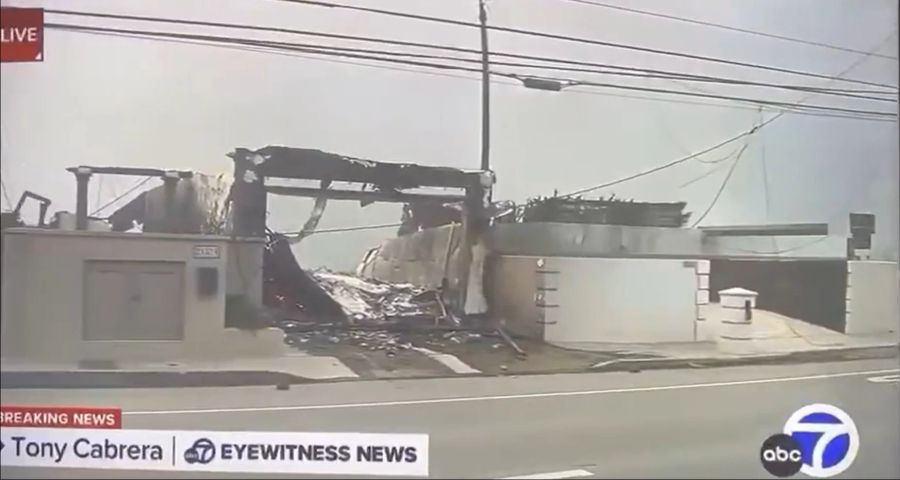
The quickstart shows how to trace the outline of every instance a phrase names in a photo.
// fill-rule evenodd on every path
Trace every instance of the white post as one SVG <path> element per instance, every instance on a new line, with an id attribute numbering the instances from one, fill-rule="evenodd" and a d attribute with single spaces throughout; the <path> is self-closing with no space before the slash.
<path id="1" fill-rule="evenodd" d="M 754 353 L 752 319 L 758 293 L 747 289 L 737 287 L 719 291 L 721 310 L 721 316 L 717 339 L 717 346 L 722 352 L 737 354 L 747 354 Z"/>

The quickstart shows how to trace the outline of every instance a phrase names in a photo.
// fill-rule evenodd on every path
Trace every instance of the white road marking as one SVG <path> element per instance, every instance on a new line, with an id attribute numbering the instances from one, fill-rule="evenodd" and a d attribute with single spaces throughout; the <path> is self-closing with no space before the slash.
<path id="1" fill-rule="evenodd" d="M 485 396 L 475 397 L 455 397 L 431 399 L 389 401 L 337 404 L 247 407 L 136 411 L 122 413 L 126 416 L 168 415 L 184 414 L 202 414 L 258 412 L 294 411 L 381 407 L 411 405 L 455 403 L 502 400 L 595 395 L 624 393 L 681 390 L 720 387 L 790 382 L 869 375 L 874 375 L 900 372 L 900 368 L 879 370 L 834 373 L 804 376 L 706 383 L 593 390 Z"/>
<path id="2" fill-rule="evenodd" d="M 451 354 L 437 352 L 421 347 L 413 347 L 412 349 L 421 353 L 435 360 L 449 368 L 455 373 L 462 374 L 482 373 L 481 371 L 472 367 L 461 360 L 457 357 Z"/>
<path id="3" fill-rule="evenodd" d="M 527 479 L 540 480 L 545 479 L 549 480 L 554 479 L 563 479 L 590 476 L 594 473 L 581 469 L 574 470 L 571 470 L 545 473 L 510 477 L 504 477 L 504 480 L 521 479 Z"/>
<path id="4" fill-rule="evenodd" d="M 896 374 L 892 375 L 888 375 L 872 377 L 867 378 L 868 381 L 875 383 L 900 383 L 900 374 Z"/>

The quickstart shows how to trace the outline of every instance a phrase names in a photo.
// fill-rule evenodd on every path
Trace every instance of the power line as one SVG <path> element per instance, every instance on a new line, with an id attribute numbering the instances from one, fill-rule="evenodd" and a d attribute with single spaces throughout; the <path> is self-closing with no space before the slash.
<path id="1" fill-rule="evenodd" d="M 740 147 L 738 147 L 724 157 L 719 158 L 715 160 L 703 160 L 697 157 L 695 160 L 700 163 L 709 164 L 718 164 L 723 162 L 733 157 L 740 149 Z"/>
<path id="2" fill-rule="evenodd" d="M 896 98 L 888 98 L 871 96 L 801 85 L 790 85 L 732 79 L 724 77 L 712 77 L 673 73 L 661 73 L 600 70 L 587 68 L 500 61 L 490 61 L 491 65 L 501 66 L 586 73 L 655 79 L 675 79 L 691 82 L 719 83 L 742 86 L 758 86 L 798 91 L 812 92 L 829 95 L 886 102 L 897 103 Z M 367 53 L 383 55 L 456 61 L 470 63 L 482 63 L 479 59 L 437 55 L 421 54 L 406 52 L 326 46 L 327 45 L 313 45 L 326 51 L 333 51 L 357 53 Z M 879 94 L 890 94 L 896 96 L 893 92 L 875 92 Z M 271 43 L 285 45 L 282 41 Z"/>
<path id="3" fill-rule="evenodd" d="M 8 189 L 3 181 L 3 177 L 7 170 L 7 163 L 0 163 L 0 180 L 0 189 L 6 202 L 8 208 L 11 210 L 14 208 L 10 198 Z M 3 144 L 5 141 L 7 148 L 7 154 L 8 150 L 9 137 L 8 132 L 4 123 L 0 122 L 0 139 L 0 150 L 2 150 Z M 0 156 L 2 156 L 1 152 Z"/>
<path id="4" fill-rule="evenodd" d="M 338 64 L 350 65 L 387 70 L 414 73 L 475 81 L 480 81 L 476 78 L 439 71 L 433 71 L 335 59 L 303 54 L 285 52 L 273 47 L 260 46 L 256 47 L 238 44 L 209 42 L 176 38 L 165 38 L 135 33 L 123 33 L 65 28 L 60 30 L 92 35 L 107 36 L 163 42 L 205 46 L 298 58 Z M 567 93 L 630 99 L 686 105 L 692 105 L 740 110 L 748 110 L 757 111 L 758 107 L 749 107 L 725 104 L 633 95 L 587 90 L 581 90 L 577 88 L 566 88 Z M 764 104 L 762 108 L 798 115 L 818 117 L 885 122 L 893 122 L 893 120 L 855 115 L 834 114 L 821 112 L 807 112 L 784 107 L 776 108 Z M 504 81 L 497 79 L 491 79 L 492 83 L 509 86 L 521 86 L 521 81 Z M 47 28 L 54 28 L 52 24 Z"/>
<path id="5" fill-rule="evenodd" d="M 390 223 L 392 224 L 369 225 L 347 227 L 343 227 L 327 229 L 318 229 L 307 233 L 310 235 L 324 233 L 332 233 L 353 231 L 372 230 L 377 229 L 394 228 L 402 226 L 404 223 Z M 275 232 L 283 235 L 295 235 L 302 232 Z"/>
<path id="6" fill-rule="evenodd" d="M 870 54 L 865 51 L 847 47 L 782 35 L 764 32 L 706 21 L 638 9 L 616 5 L 590 0 L 561 0 L 592 6 L 617 10 L 632 13 L 671 20 L 698 25 L 774 39 L 819 47 L 851 53 L 867 55 Z M 874 53 L 870 56 L 898 61 L 898 57 L 882 54 Z"/>
<path id="7" fill-rule="evenodd" d="M 421 74 L 474 81 L 481 81 L 474 77 L 443 72 L 376 64 L 294 53 L 261 47 L 214 43 L 181 39 L 159 38 L 135 34 L 127 34 L 83 31 L 73 31 L 71 32 L 93 35 L 137 39 L 167 43 L 195 45 L 297 58 L 322 62 L 358 66 L 377 69 Z M 804 116 L 886 122 L 893 122 L 892 120 L 849 115 L 810 112 L 766 106 L 746 106 L 674 99 L 625 94 L 571 88 L 564 91 L 568 93 L 583 95 L 599 96 L 686 105 L 703 106 L 739 110 L 756 111 L 760 108 Z M 521 88 L 521 81 L 508 81 L 492 78 L 491 82 L 498 85 L 513 86 Z"/>
<path id="8" fill-rule="evenodd" d="M 674 51 L 606 41 L 516 28 L 490 25 L 488 30 L 587 44 L 623 49 L 709 62 L 771 71 L 809 77 L 891 88 L 897 88 L 897 86 L 862 80 L 841 78 L 817 73 L 790 69 L 766 65 Z M 316 0 L 278 0 L 283 2 L 352 10 L 417 20 L 475 28 L 480 28 L 480 24 L 447 18 L 422 15 L 390 10 L 334 3 Z"/>
<path id="9" fill-rule="evenodd" d="M 93 35 L 137 39 L 167 43 L 195 45 L 297 58 L 330 63 L 358 66 L 377 69 L 421 74 L 474 81 L 481 81 L 474 77 L 443 72 L 368 63 L 358 61 L 344 60 L 277 50 L 270 48 L 218 43 L 174 38 L 160 38 L 135 34 L 67 30 L 63 31 Z M 722 108 L 739 110 L 758 111 L 759 107 L 754 107 L 719 103 L 715 103 L 615 93 L 591 90 L 582 90 L 574 88 L 564 90 L 568 93 L 583 95 L 599 96 L 676 104 Z M 786 112 L 796 115 L 830 118 L 862 120 L 885 122 L 892 122 L 892 120 L 863 117 L 859 116 L 811 112 L 765 106 L 760 108 Z M 492 78 L 490 82 L 500 85 L 521 87 L 521 81 L 505 81 L 501 79 Z"/>
<path id="10" fill-rule="evenodd" d="M 563 196 L 567 197 L 581 194 L 622 183 L 654 173 L 683 163 L 693 158 L 696 158 L 716 149 L 750 135 L 769 124 L 785 115 L 790 111 L 784 110 L 769 119 L 761 122 L 757 125 L 749 130 L 732 137 L 704 150 L 675 160 L 659 166 L 616 180 L 602 184 L 578 190 Z M 851 71 L 867 59 L 867 57 L 861 57 L 835 75 L 839 77 Z M 889 35 L 873 48 L 872 52 L 877 51 L 887 43 L 897 32 L 895 31 Z M 798 103 L 804 102 L 815 93 L 811 93 L 798 101 Z"/>
<path id="11" fill-rule="evenodd" d="M 827 240 L 830 236 L 826 235 L 815 239 L 809 242 L 804 243 L 800 245 L 788 248 L 782 249 L 777 249 L 773 251 L 759 251 L 747 249 L 735 249 L 742 252 L 755 254 L 762 255 L 777 255 L 794 251 L 809 247 Z"/>
<path id="12" fill-rule="evenodd" d="M 4 183 L 1 177 L 0 180 L 0 188 L 2 188 L 3 196 L 7 205 L 7 208 L 11 210 L 13 209 L 12 202 L 11 202 L 5 182 Z"/>
<path id="13" fill-rule="evenodd" d="M 587 81 L 575 80 L 575 84 L 590 86 L 631 90 L 679 95 L 756 103 L 762 105 L 768 105 L 821 110 L 848 113 L 872 115 L 888 117 L 897 117 L 895 113 L 889 112 L 853 109 L 820 105 L 814 105 L 786 102 L 773 101 L 733 96 L 708 93 L 698 93 L 648 87 L 627 86 L 616 84 Z M 571 81 L 573 80 L 552 78 L 549 80 L 558 81 Z"/>
<path id="14" fill-rule="evenodd" d="M 716 165 L 699 176 L 680 185 L 678 188 L 684 188 L 703 179 L 704 179 L 720 170 L 728 164 L 722 163 L 734 157 L 741 149 L 740 146 L 725 156 L 714 160 L 707 161 L 700 158 L 695 158 L 696 161 L 705 164 Z"/>
<path id="15" fill-rule="evenodd" d="M 783 111 L 767 120 L 763 121 L 756 126 L 747 131 L 730 138 L 704 150 L 675 160 L 659 166 L 616 180 L 595 186 L 586 188 L 564 195 L 564 197 L 573 196 L 622 183 L 666 169 L 703 155 L 720 147 L 733 142 L 750 135 L 767 125 L 780 118 L 787 112 Z M 864 57 L 855 61 L 847 67 L 836 75 L 841 76 L 855 68 L 865 60 Z M 876 51 L 888 41 L 893 36 L 893 32 L 872 50 Z M 813 94 L 804 97 L 798 102 L 803 102 Z"/>
<path id="16" fill-rule="evenodd" d="M 699 181 L 708 177 L 717 172 L 729 164 L 719 163 L 715 167 L 711 168 L 706 172 L 701 175 L 690 180 L 678 186 L 678 188 L 684 188 Z M 726 159 L 731 158 L 731 156 L 724 158 Z"/>
<path id="17" fill-rule="evenodd" d="M 742 148 L 738 153 L 730 168 L 712 201 L 703 213 L 693 224 L 690 228 L 695 228 L 702 222 L 715 206 L 725 189 L 737 166 L 740 161 L 743 154 L 750 144 L 746 141 Z"/>
<path id="18" fill-rule="evenodd" d="M 267 26 L 216 22 L 149 16 L 126 15 L 94 12 L 46 9 L 44 12 L 63 15 L 161 23 L 236 29 L 282 33 L 338 39 L 419 48 L 435 49 L 480 55 L 480 50 L 456 46 L 351 35 Z M 830 91 L 840 93 L 855 93 L 897 95 L 894 91 L 820 88 L 810 86 L 775 84 L 763 82 L 754 82 L 732 78 L 687 73 L 584 61 L 569 59 L 504 52 L 490 51 L 489 54 L 493 56 L 603 68 L 662 75 L 669 75 L 685 80 L 704 81 L 729 83 L 745 85 L 754 85 L 793 89 L 810 89 L 818 91 Z M 267 41 L 273 44 L 290 45 L 300 45 L 283 42 Z M 425 57 L 424 55 L 410 54 L 408 55 Z M 459 57 L 448 57 L 459 61 Z M 326 47 L 336 49 L 342 47 Z"/>
<path id="19" fill-rule="evenodd" d="M 46 23 L 45 28 L 97 32 L 130 33 L 154 37 L 190 39 L 258 46 L 323 55 L 372 60 L 390 63 L 448 70 L 453 70 L 480 73 L 482 69 L 439 63 L 417 61 L 346 52 L 336 52 L 304 47 L 287 47 L 281 44 L 244 38 L 148 31 L 121 29 L 64 24 Z M 594 82 L 572 79 L 553 79 L 552 80 L 565 82 L 569 85 L 582 85 L 676 95 L 748 102 L 761 105 L 767 105 L 866 115 L 877 117 L 895 117 L 895 113 L 879 111 L 851 109 L 821 105 L 804 105 L 742 97 L 686 92 L 675 90 L 631 86 L 618 84 Z M 490 74 L 521 80 L 523 76 L 515 73 L 491 70 Z"/>
<path id="20" fill-rule="evenodd" d="M 763 184 L 765 221 L 769 223 L 770 217 L 770 201 L 769 180 L 764 138 L 761 134 L 758 143 L 759 144 L 761 169 Z M 778 245 L 776 236 L 772 236 L 772 243 L 775 250 L 778 250 Z M 761 122 L 763 119 L 763 114 L 761 110 L 758 115 Z"/>
<path id="21" fill-rule="evenodd" d="M 142 186 L 155 177 L 146 177 L 138 182 L 122 194 L 116 197 L 109 202 L 91 212 L 89 216 L 93 216 L 99 213 L 118 201 L 128 195 Z"/>
<path id="22" fill-rule="evenodd" d="M 570 93 L 593 95 L 643 100 L 677 104 L 694 105 L 752 111 L 758 111 L 760 106 L 765 110 L 775 111 L 795 115 L 829 118 L 860 120 L 880 122 L 894 123 L 894 120 L 884 118 L 868 117 L 857 115 L 836 114 L 812 111 L 803 111 L 784 107 L 778 108 L 766 105 L 752 107 L 739 105 L 692 101 L 666 98 L 650 97 L 637 95 L 619 94 L 601 91 L 584 90 L 580 90 L 573 88 L 568 88 L 563 91 Z M 519 83 L 505 82 L 495 82 L 510 85 L 520 85 Z"/>
<path id="23" fill-rule="evenodd" d="M 102 194 L 103 178 L 105 177 L 101 175 L 98 180 L 97 187 L 97 191 L 95 203 L 99 204 Z"/>
<path id="24" fill-rule="evenodd" d="M 754 133 L 759 129 L 770 123 L 779 117 L 774 115 L 772 118 L 748 130 L 700 151 L 680 158 L 675 160 L 632 175 L 602 184 L 577 190 L 561 196 L 563 197 L 569 197 L 612 186 L 622 183 L 654 173 L 688 161 L 703 155 Z"/>

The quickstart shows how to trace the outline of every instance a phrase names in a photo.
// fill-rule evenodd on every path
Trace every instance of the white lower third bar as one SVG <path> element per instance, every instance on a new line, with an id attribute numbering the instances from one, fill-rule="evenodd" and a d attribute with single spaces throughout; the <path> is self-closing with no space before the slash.
<path id="1" fill-rule="evenodd" d="M 546 479 L 548 480 L 553 479 L 560 479 L 584 477 L 593 475 L 593 473 L 582 469 L 577 469 L 571 470 L 526 475 L 509 477 L 506 477 L 502 480 L 523 479 L 539 480 Z"/>

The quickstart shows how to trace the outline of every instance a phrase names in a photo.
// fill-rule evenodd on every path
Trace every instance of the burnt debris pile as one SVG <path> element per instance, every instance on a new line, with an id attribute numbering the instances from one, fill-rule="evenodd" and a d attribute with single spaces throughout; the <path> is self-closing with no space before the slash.
<path id="1" fill-rule="evenodd" d="M 297 261 L 285 236 L 270 233 L 264 258 L 264 286 L 266 305 L 275 312 L 275 324 L 287 331 L 313 330 L 323 326 L 365 328 L 394 328 L 458 326 L 460 321 L 447 310 L 441 291 L 423 288 L 408 284 L 394 284 L 321 269 L 313 271 L 304 270 Z"/>

